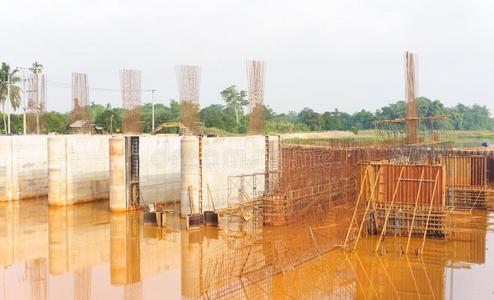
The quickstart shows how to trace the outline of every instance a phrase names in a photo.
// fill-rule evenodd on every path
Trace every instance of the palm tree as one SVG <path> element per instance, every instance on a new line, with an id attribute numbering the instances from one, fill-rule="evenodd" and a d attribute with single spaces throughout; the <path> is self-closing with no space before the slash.
<path id="1" fill-rule="evenodd" d="M 34 63 L 33 61 L 31 68 L 29 68 L 34 74 L 38 74 L 42 72 L 43 66 L 44 65 L 40 64 L 36 61 Z"/>
<path id="2" fill-rule="evenodd" d="M 21 105 L 21 88 L 17 84 L 22 80 L 16 74 L 18 71 L 18 69 L 10 70 L 10 66 L 3 61 L 0 68 L 0 103 L 2 106 L 2 110 L 4 125 L 4 131 L 10 134 L 10 106 L 15 110 Z M 8 100 L 9 112 L 7 116 L 8 120 L 5 120 L 5 105 Z"/>

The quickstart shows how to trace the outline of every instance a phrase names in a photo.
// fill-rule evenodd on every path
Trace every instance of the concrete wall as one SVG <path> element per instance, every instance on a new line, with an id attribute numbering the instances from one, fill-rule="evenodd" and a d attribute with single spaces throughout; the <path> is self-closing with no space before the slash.
<path id="1" fill-rule="evenodd" d="M 47 162 L 47 135 L 31 135 L 29 136 L 0 136 L 0 201 L 7 201 L 34 198 L 47 194 L 48 181 L 47 177 L 48 173 Z"/>
<path id="2" fill-rule="evenodd" d="M 203 210 L 213 209 L 208 200 L 211 195 L 217 209 L 226 208 L 228 205 L 228 192 L 229 176 L 258 173 L 263 173 L 265 170 L 265 136 L 244 136 L 240 137 L 230 137 L 202 138 L 202 157 L 203 157 L 202 168 Z M 196 212 L 199 206 L 198 194 L 200 177 L 199 173 L 199 155 L 198 148 L 199 143 L 197 137 L 188 137 L 182 140 L 182 161 L 181 168 L 182 172 L 181 195 L 181 211 L 182 215 L 190 213 L 189 198 L 189 189 L 190 189 Z M 264 181 L 262 175 L 257 178 L 262 179 L 257 182 L 257 191 L 264 191 Z"/>
<path id="3" fill-rule="evenodd" d="M 50 205 L 68 205 L 108 198 L 109 188 L 109 140 L 110 136 L 96 135 L 69 135 L 67 136 L 50 136 L 48 139 L 48 201 Z"/>
<path id="4" fill-rule="evenodd" d="M 66 205 L 109 197 L 109 136 L 93 135 L 56 135 L 52 136 L 40 135 L 28 136 L 0 136 L 0 201 L 7 201 L 34 198 L 49 195 L 49 203 L 55 205 Z M 180 200 L 180 135 L 159 135 L 157 136 L 141 136 L 140 143 L 141 162 L 140 175 L 143 204 L 154 202 L 173 201 Z M 49 168 L 51 177 L 51 189 L 49 194 Z M 50 147 L 50 162 L 48 153 Z"/>
<path id="5" fill-rule="evenodd" d="M 176 201 L 180 200 L 180 184 L 181 180 L 180 169 L 180 141 L 181 137 L 177 135 L 161 135 L 159 136 L 141 136 L 139 140 L 139 174 L 141 197 L 141 204 L 161 202 Z M 116 136 L 111 138 L 110 143 L 110 209 L 113 211 L 129 209 L 126 199 L 125 160 L 125 140 L 123 136 Z"/>
<path id="6" fill-rule="evenodd" d="M 181 164 L 180 161 L 181 154 L 180 149 L 180 143 L 181 137 L 177 135 L 157 135 L 155 136 L 141 136 L 140 141 L 140 187 L 142 195 L 141 203 L 145 204 L 149 203 L 171 201 L 176 201 L 180 200 L 180 184 L 181 180 L 180 169 Z"/>

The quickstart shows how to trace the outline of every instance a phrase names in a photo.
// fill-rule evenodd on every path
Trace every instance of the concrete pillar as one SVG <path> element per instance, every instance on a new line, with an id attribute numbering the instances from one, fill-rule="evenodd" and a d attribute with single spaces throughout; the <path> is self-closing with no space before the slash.
<path id="1" fill-rule="evenodd" d="M 68 175 L 67 164 L 67 141 L 65 136 L 50 136 L 48 139 L 48 202 L 50 206 L 59 206 L 68 205 L 68 196 L 67 190 L 68 182 L 67 173 Z"/>
<path id="2" fill-rule="evenodd" d="M 191 213 L 191 206 L 189 200 L 190 196 L 193 201 L 192 210 L 197 212 L 199 207 L 199 156 L 198 137 L 184 137 L 181 141 L 181 217 Z"/>
<path id="3" fill-rule="evenodd" d="M 126 194 L 126 178 L 125 143 L 125 138 L 122 136 L 118 136 L 110 138 L 110 188 L 109 186 L 110 195 L 109 206 L 111 211 L 123 211 L 128 209 L 127 199 Z"/>

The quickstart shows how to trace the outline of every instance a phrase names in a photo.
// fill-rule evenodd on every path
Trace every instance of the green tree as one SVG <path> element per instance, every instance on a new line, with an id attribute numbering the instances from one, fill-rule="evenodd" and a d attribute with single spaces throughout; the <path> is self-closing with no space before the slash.
<path id="1" fill-rule="evenodd" d="M 95 120 L 98 115 L 106 110 L 106 107 L 100 104 L 97 104 L 93 101 L 92 101 L 89 107 L 89 114 L 90 120 Z M 107 105 L 108 107 L 108 104 Z"/>
<path id="2" fill-rule="evenodd" d="M 21 102 L 21 88 L 17 85 L 22 80 L 17 75 L 18 69 L 11 70 L 9 65 L 3 62 L 0 68 L 0 103 L 2 106 L 3 119 L 4 127 L 4 132 L 8 132 L 10 127 L 10 114 L 7 115 L 8 120 L 5 119 L 5 105 L 7 104 L 15 110 L 20 106 Z"/>
<path id="3" fill-rule="evenodd" d="M 324 112 L 322 116 L 323 122 L 323 128 L 326 130 L 341 130 L 342 128 L 342 124 L 339 112 L 336 108 L 334 112 Z"/>
<path id="4" fill-rule="evenodd" d="M 318 113 L 313 111 L 312 109 L 306 107 L 301 111 L 299 112 L 298 117 L 298 122 L 307 125 L 310 130 L 313 131 L 318 131 L 322 130 L 323 124 L 323 120 L 322 116 Z"/>
<path id="5" fill-rule="evenodd" d="M 35 62 L 33 62 L 31 67 L 30 69 L 33 73 L 37 74 L 42 73 L 43 67 L 43 65 L 38 63 L 36 60 Z"/>
<path id="6" fill-rule="evenodd" d="M 62 134 L 67 132 L 68 131 L 68 127 L 70 123 L 68 116 L 65 116 L 57 112 L 51 111 L 53 112 L 49 112 L 45 113 L 44 117 L 45 119 L 43 131 L 49 133 L 58 133 Z"/>
<path id="7" fill-rule="evenodd" d="M 200 117 L 206 127 L 213 127 L 225 130 L 227 130 L 226 122 L 228 121 L 224 113 L 224 106 L 219 104 L 212 104 L 201 109 L 200 113 Z"/>
<path id="8" fill-rule="evenodd" d="M 117 132 L 121 132 L 122 124 L 122 109 L 112 109 L 110 105 L 107 105 L 106 109 L 95 117 L 95 125 L 103 128 L 107 132 L 111 134 Z"/>
<path id="9" fill-rule="evenodd" d="M 246 91 L 238 91 L 235 85 L 232 85 L 220 92 L 221 97 L 222 97 L 226 104 L 226 112 L 232 111 L 235 117 L 235 132 L 239 132 L 241 118 L 244 116 L 244 109 L 248 104 L 247 95 Z"/>
<path id="10" fill-rule="evenodd" d="M 155 118 L 155 127 L 158 127 L 160 124 L 168 122 L 177 121 L 179 120 L 179 113 L 175 112 L 172 108 L 167 106 L 160 103 L 154 104 Z M 143 132 L 152 132 L 152 103 L 146 103 L 142 108 L 141 112 L 142 116 L 143 124 Z"/>
<path id="11" fill-rule="evenodd" d="M 177 100 L 171 99 L 170 102 L 170 107 L 172 115 L 171 116 L 173 121 L 178 121 L 181 119 L 180 110 L 180 104 Z"/>
<path id="12" fill-rule="evenodd" d="M 376 119 L 375 115 L 371 112 L 365 110 L 361 110 L 360 112 L 355 113 L 352 115 L 353 127 L 357 128 L 358 129 L 369 129 L 374 127 L 373 124 Z"/>

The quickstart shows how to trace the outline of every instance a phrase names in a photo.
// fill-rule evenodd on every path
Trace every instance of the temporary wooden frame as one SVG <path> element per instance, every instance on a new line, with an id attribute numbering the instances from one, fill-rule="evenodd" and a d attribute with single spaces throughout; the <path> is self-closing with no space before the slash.
<path id="1" fill-rule="evenodd" d="M 422 246 L 415 251 L 422 253 L 427 235 L 446 236 L 445 225 L 445 168 L 441 165 L 432 165 L 424 164 L 420 165 L 396 164 L 385 162 L 372 162 L 363 165 L 360 187 L 356 200 L 354 212 L 348 228 L 343 246 L 348 247 L 356 224 L 359 222 L 352 249 L 356 249 L 363 231 L 364 224 L 369 221 L 367 231 L 371 231 L 379 235 L 375 250 L 378 251 L 386 234 L 391 231 L 398 235 L 407 235 L 407 242 L 403 251 L 409 254 L 411 236 L 422 236 Z M 358 216 L 362 201 L 366 201 L 365 210 L 360 220 Z"/>

